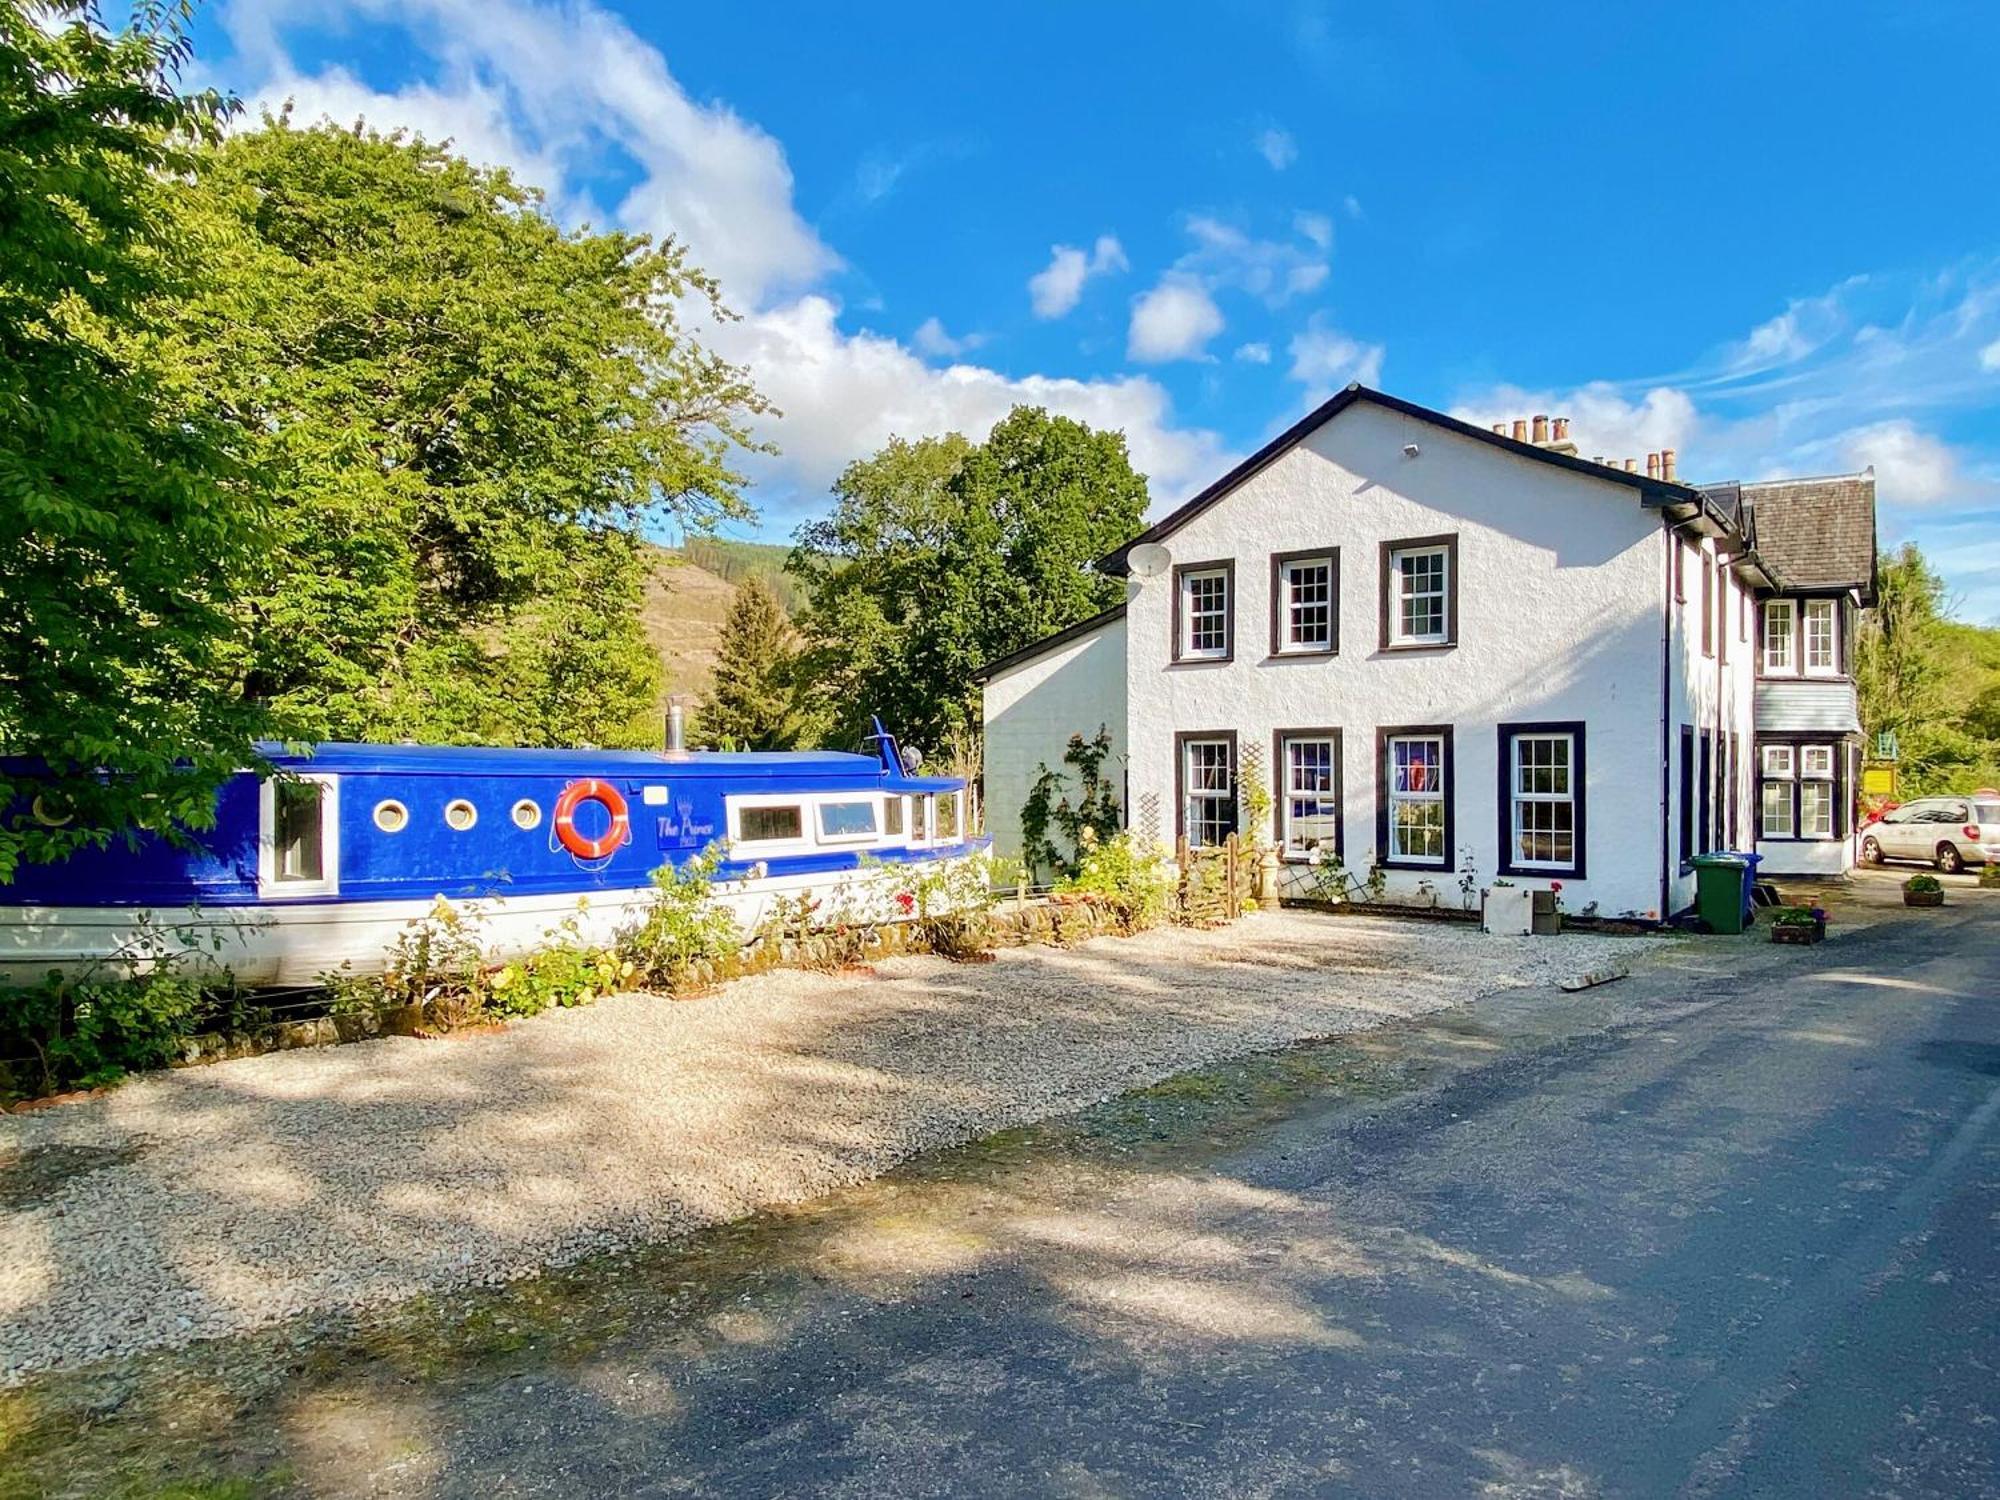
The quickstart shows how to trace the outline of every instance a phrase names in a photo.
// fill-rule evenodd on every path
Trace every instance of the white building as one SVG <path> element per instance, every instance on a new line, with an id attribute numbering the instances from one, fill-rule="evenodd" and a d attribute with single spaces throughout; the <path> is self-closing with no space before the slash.
<path id="1" fill-rule="evenodd" d="M 1650 474 L 1578 457 L 1562 422 L 1492 431 L 1353 385 L 1097 566 L 1128 579 L 1127 603 L 985 668 L 985 807 L 1000 852 L 1020 852 L 1019 810 L 1041 765 L 1059 768 L 1068 738 L 1107 726 L 1123 764 L 1126 821 L 1144 834 L 1208 845 L 1241 830 L 1250 781 L 1270 791 L 1270 836 L 1297 865 L 1330 843 L 1358 878 L 1379 866 L 1390 894 L 1457 902 L 1459 881 L 1562 882 L 1565 909 L 1658 920 L 1692 904 L 1694 854 L 1755 841 L 1772 872 L 1837 871 L 1850 864 L 1860 739 L 1848 662 L 1855 611 L 1873 601 L 1873 478 L 1696 487 L 1675 480 L 1672 452 L 1649 459 Z"/>

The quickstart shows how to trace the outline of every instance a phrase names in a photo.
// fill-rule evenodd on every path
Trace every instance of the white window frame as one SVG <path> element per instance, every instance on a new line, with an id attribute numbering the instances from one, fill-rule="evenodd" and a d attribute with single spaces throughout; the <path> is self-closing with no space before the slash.
<path id="1" fill-rule="evenodd" d="M 907 795 L 891 793 L 884 796 L 882 811 L 882 836 L 885 841 L 909 841 L 910 813 Z M 891 811 L 896 814 L 900 826 L 892 830 L 889 826 Z"/>
<path id="2" fill-rule="evenodd" d="M 1178 576 L 1178 659 L 1187 661 L 1226 660 L 1233 653 L 1233 599 L 1232 568 L 1218 565 L 1183 569 Z M 1219 626 L 1221 639 L 1219 645 L 1199 647 L 1195 646 L 1197 612 L 1194 606 L 1195 584 L 1215 580 L 1220 585 L 1220 605 L 1214 609 L 1200 611 L 1202 620 L 1212 620 Z"/>
<path id="3" fill-rule="evenodd" d="M 1342 796 L 1341 738 L 1337 732 L 1280 731 L 1278 748 L 1278 807 L 1280 855 L 1286 859 L 1310 859 L 1316 850 L 1330 845 L 1336 851 L 1342 850 Z M 1311 801 L 1330 804 L 1333 829 L 1331 839 L 1309 848 L 1295 839 L 1293 833 L 1294 801 Z M 1332 785 L 1325 790 L 1296 788 L 1293 783 L 1293 748 L 1302 745 L 1325 746 Z"/>
<path id="4" fill-rule="evenodd" d="M 878 843 L 884 836 L 882 798 L 872 794 L 830 795 L 816 799 L 813 804 L 814 829 L 820 846 L 837 846 Z M 831 806 L 866 805 L 872 810 L 874 826 L 865 833 L 828 833 L 824 815 Z"/>
<path id="5" fill-rule="evenodd" d="M 1760 748 L 1762 778 L 1767 779 L 1790 779 L 1796 774 L 1796 758 L 1794 746 L 1787 744 L 1767 744 Z"/>
<path id="6" fill-rule="evenodd" d="M 807 794 L 794 792 L 733 795 L 725 798 L 725 813 L 731 851 L 742 850 L 759 858 L 811 852 L 816 846 L 813 839 L 816 817 L 812 810 L 812 798 Z M 742 833 L 742 814 L 746 809 L 797 807 L 800 812 L 800 836 L 778 839 L 746 839 Z"/>
<path id="7" fill-rule="evenodd" d="M 1334 650 L 1337 637 L 1338 582 L 1334 554 L 1330 553 L 1287 558 L 1278 564 L 1278 593 L 1279 627 L 1276 648 L 1278 654 L 1328 654 Z M 1299 606 L 1295 596 L 1296 575 L 1309 570 L 1323 571 L 1325 578 L 1325 633 L 1322 640 L 1301 641 L 1296 634 L 1296 610 Z"/>
<path id="8" fill-rule="evenodd" d="M 1838 601 L 1830 599 L 1805 600 L 1800 611 L 1798 649 L 1802 670 L 1807 676 L 1840 676 L 1839 625 Z M 1814 624 L 1824 620 L 1826 654 L 1824 662 L 1816 661 L 1814 655 Z"/>
<path id="9" fill-rule="evenodd" d="M 315 880 L 284 879 L 279 876 L 276 837 L 276 803 L 278 778 L 266 778 L 260 785 L 258 839 L 258 890 L 261 899 L 288 898 L 337 895 L 339 888 L 340 848 L 340 777 L 332 774 L 298 773 L 289 778 L 292 782 L 313 784 L 321 788 L 321 875 Z"/>
<path id="10" fill-rule="evenodd" d="M 1836 750 L 1832 744 L 1807 744 L 1799 746 L 1799 795 L 1795 822 L 1798 838 L 1823 841 L 1835 838 L 1839 822 L 1837 809 Z M 1825 823 L 1823 832 L 1817 826 L 1809 827 L 1806 812 L 1806 792 L 1809 787 L 1824 799 Z"/>
<path id="11" fill-rule="evenodd" d="M 1577 733 L 1567 730 L 1520 730 L 1509 733 L 1507 756 L 1509 783 L 1509 845 L 1505 863 L 1512 868 L 1557 874 L 1576 872 L 1581 851 L 1582 796 L 1577 774 Z M 1524 804 L 1568 805 L 1570 812 L 1571 853 L 1567 859 L 1533 859 L 1522 854 L 1522 808 Z M 1521 746 L 1534 741 L 1562 742 L 1565 748 L 1563 769 L 1568 789 L 1563 793 L 1525 791 L 1522 786 Z"/>
<path id="12" fill-rule="evenodd" d="M 1226 825 L 1225 841 L 1228 833 L 1240 832 L 1240 800 L 1239 771 L 1234 743 L 1227 735 L 1190 736 L 1180 742 L 1181 828 L 1189 846 L 1194 849 L 1221 847 L 1221 843 L 1209 844 L 1201 842 L 1197 832 L 1204 820 Z M 1193 755 L 1197 748 L 1219 748 L 1222 754 L 1226 783 L 1223 788 L 1197 788 L 1192 771 Z M 1195 814 L 1196 801 L 1218 804 L 1227 814 L 1210 820 L 1199 819 Z"/>
<path id="13" fill-rule="evenodd" d="M 1389 556 L 1390 597 L 1389 602 L 1389 640 L 1392 645 L 1445 645 L 1452 641 L 1452 547 L 1441 542 L 1405 547 L 1392 547 Z M 1435 632 L 1411 633 L 1404 630 L 1403 605 L 1416 598 L 1433 598 L 1433 591 L 1427 589 L 1417 596 L 1407 592 L 1403 566 L 1404 560 L 1433 556 L 1440 560 L 1434 596 L 1437 600 L 1439 626 Z"/>
<path id="14" fill-rule="evenodd" d="M 1799 645 L 1798 636 L 1798 613 L 1795 600 L 1774 599 L 1764 601 L 1760 644 L 1760 671 L 1767 676 L 1798 676 Z M 1774 652 L 1774 644 L 1781 642 L 1784 648 L 1782 656 Z M 1781 617 L 1784 623 L 1781 634 L 1776 627 Z"/>
<path id="15" fill-rule="evenodd" d="M 1449 737 L 1435 732 L 1390 734 L 1386 739 L 1384 758 L 1387 783 L 1384 788 L 1387 810 L 1385 861 L 1412 866 L 1448 868 L 1451 860 L 1450 839 L 1450 810 L 1447 805 L 1448 787 L 1451 779 Z M 1397 808 L 1400 804 L 1437 806 L 1439 810 L 1438 828 L 1441 848 L 1437 855 L 1404 852 L 1398 848 Z M 1397 789 L 1397 748 L 1400 744 L 1430 743 L 1436 746 L 1437 787 L 1418 791 Z"/>
<path id="16" fill-rule="evenodd" d="M 1797 839 L 1796 825 L 1795 783 L 1791 778 L 1768 776 L 1759 781 L 1758 817 L 1759 837 L 1763 839 Z M 1785 821 L 1783 828 L 1772 826 L 1769 798 L 1773 789 L 1781 789 L 1783 793 L 1780 805 Z"/>

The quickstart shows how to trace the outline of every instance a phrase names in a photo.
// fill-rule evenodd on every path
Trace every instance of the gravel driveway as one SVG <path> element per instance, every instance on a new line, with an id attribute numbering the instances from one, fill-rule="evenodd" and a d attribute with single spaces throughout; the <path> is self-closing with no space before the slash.
<path id="1" fill-rule="evenodd" d="M 301 1313 L 325 1313 L 524 1274 L 612 1247 L 675 1235 L 875 1175 L 918 1152 L 1062 1112 L 1225 1057 L 1443 1008 L 1511 987 L 1547 985 L 1630 955 L 1643 940 L 1619 938 L 1496 939 L 1462 928 L 1285 911 L 1209 932 L 1173 929 L 1078 947 L 1004 950 L 990 966 L 898 958 L 869 975 L 763 974 L 686 1004 L 633 995 L 443 1042 L 394 1038 L 312 1052 L 283 1053 L 146 1077 L 95 1101 L 0 1120 L 0 1383 L 48 1367 L 219 1336 Z"/>

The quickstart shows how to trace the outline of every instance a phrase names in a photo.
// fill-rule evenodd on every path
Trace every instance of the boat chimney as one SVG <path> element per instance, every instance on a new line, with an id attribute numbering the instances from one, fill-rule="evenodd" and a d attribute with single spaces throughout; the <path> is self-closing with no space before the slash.
<path id="1" fill-rule="evenodd" d="M 678 701 L 669 701 L 665 719 L 665 750 L 668 755 L 685 753 L 686 723 L 685 707 Z"/>

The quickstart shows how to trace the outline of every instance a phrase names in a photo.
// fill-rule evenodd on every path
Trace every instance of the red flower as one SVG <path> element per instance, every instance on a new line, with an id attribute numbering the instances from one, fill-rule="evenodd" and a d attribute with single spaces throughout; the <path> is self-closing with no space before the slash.
<path id="1" fill-rule="evenodd" d="M 1552 892 L 1560 892 L 1563 884 L 1559 881 L 1552 881 L 1550 888 Z"/>
<path id="2" fill-rule="evenodd" d="M 896 893 L 894 900 L 899 909 L 906 914 L 913 910 L 915 902 L 913 892 L 905 890 Z"/>

